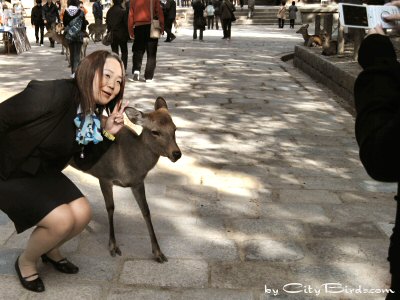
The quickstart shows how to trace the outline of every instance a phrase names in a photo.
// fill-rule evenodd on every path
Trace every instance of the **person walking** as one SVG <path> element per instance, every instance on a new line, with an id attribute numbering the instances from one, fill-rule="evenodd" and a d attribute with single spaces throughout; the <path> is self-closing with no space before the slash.
<path id="1" fill-rule="evenodd" d="M 255 5 L 255 0 L 248 0 L 248 14 L 247 19 L 252 19 L 254 15 Z"/>
<path id="2" fill-rule="evenodd" d="M 36 0 L 36 6 L 34 6 L 31 12 L 31 23 L 35 28 L 36 45 L 37 44 L 39 44 L 39 29 L 40 31 L 40 46 L 43 46 L 44 27 L 44 23 L 42 15 L 42 0 Z"/>
<path id="3" fill-rule="evenodd" d="M 192 5 L 194 11 L 193 24 L 193 40 L 197 40 L 197 30 L 199 30 L 200 31 L 199 38 L 200 41 L 203 41 L 203 31 L 205 30 L 206 22 L 204 15 L 205 6 L 201 0 L 193 0 Z"/>
<path id="4" fill-rule="evenodd" d="M 34 226 L 25 249 L 15 261 L 15 269 L 21 284 L 24 288 L 34 292 L 45 292 L 45 286 L 38 273 L 37 262 L 41 258 L 44 263 L 51 264 L 57 271 L 68 274 L 79 273 L 79 268 L 61 254 L 60 247 L 65 243 L 82 232 L 91 219 L 91 210 L 89 202 L 76 185 L 61 172 L 73 158 L 78 166 L 87 169 L 94 165 L 109 148 L 118 137 L 118 133 L 124 125 L 123 113 L 126 106 L 121 104 L 125 86 L 123 66 L 119 57 L 107 51 L 96 51 L 84 58 L 78 68 L 75 79 L 65 79 L 42 81 L 32 80 L 23 91 L 0 103 L 0 191 L 0 209 L 13 221 L 18 234 Z M 102 115 L 103 110 L 108 113 L 108 117 Z M 80 126 L 83 120 L 88 127 Z"/>
<path id="5" fill-rule="evenodd" d="M 147 82 L 153 80 L 156 64 L 156 59 L 158 43 L 158 38 L 150 38 L 150 30 L 152 21 L 151 18 L 151 12 L 150 7 L 153 6 L 153 19 L 158 19 L 161 27 L 161 33 L 164 33 L 164 16 L 162 10 L 161 5 L 159 0 L 152 0 L 152 6 L 148 0 L 130 0 L 130 5 L 128 23 L 128 27 L 130 38 L 135 40 L 132 47 L 133 55 L 133 65 L 132 72 L 134 81 L 140 81 L 140 73 L 144 54 L 146 51 L 147 57 L 147 61 L 144 76 L 144 80 Z"/>
<path id="6" fill-rule="evenodd" d="M 280 6 L 278 10 L 277 16 L 278 20 L 278 27 L 280 28 L 284 28 L 284 24 L 286 17 L 286 10 L 287 10 L 286 6 L 286 2 L 284 1 L 282 1 Z"/>
<path id="7" fill-rule="evenodd" d="M 220 0 L 213 0 L 214 12 L 214 17 L 216 30 L 219 30 L 219 24 L 221 13 L 221 9 L 222 1 Z M 221 25 L 222 27 L 222 22 Z"/>
<path id="8" fill-rule="evenodd" d="M 234 5 L 228 0 L 223 0 L 223 2 L 221 6 L 221 19 L 223 31 L 223 39 L 231 40 L 231 27 L 232 21 L 236 20 L 233 13 L 235 9 Z"/>
<path id="9" fill-rule="evenodd" d="M 208 30 L 210 30 L 210 26 L 212 30 L 214 26 L 214 14 L 215 10 L 213 4 L 212 6 L 211 0 L 206 7 L 207 19 L 207 26 Z"/>
<path id="10" fill-rule="evenodd" d="M 86 24 L 87 24 L 84 13 L 79 6 L 79 0 L 68 0 L 68 7 L 64 10 L 63 18 L 65 37 L 68 41 L 70 54 L 71 70 L 71 74 L 75 73 L 81 58 L 80 56 L 81 50 L 83 43 L 83 34 L 86 30 Z"/>
<path id="11" fill-rule="evenodd" d="M 294 28 L 294 25 L 297 15 L 298 8 L 297 7 L 295 4 L 295 1 L 292 1 L 292 5 L 290 6 L 288 10 L 289 10 L 290 27 L 290 28 Z"/>
<path id="12" fill-rule="evenodd" d="M 127 70 L 128 50 L 127 41 L 129 40 L 128 23 L 128 16 L 125 9 L 122 6 L 122 0 L 113 0 L 113 5 L 108 11 L 106 17 L 107 30 L 112 33 L 112 37 L 113 37 L 111 45 L 112 52 L 119 54 L 119 47 L 121 50 L 121 58 L 123 62 L 125 70 Z"/>
<path id="13" fill-rule="evenodd" d="M 92 7 L 92 12 L 95 20 L 95 24 L 98 25 L 102 25 L 103 23 L 103 5 L 101 4 L 101 0 L 96 0 Z M 101 37 L 100 33 L 96 33 L 95 36 L 95 42 L 97 42 L 101 41 Z"/>
<path id="14" fill-rule="evenodd" d="M 165 26 L 165 30 L 167 34 L 167 38 L 166 38 L 165 42 L 172 42 L 176 37 L 172 32 L 172 27 L 174 22 L 176 18 L 176 4 L 174 0 L 167 0 L 165 4 L 165 11 L 164 16 Z"/>
<path id="15" fill-rule="evenodd" d="M 42 17 L 47 31 L 54 30 L 55 30 L 55 26 L 57 22 L 60 22 L 60 19 L 57 6 L 51 1 L 53 0 L 47 0 L 46 4 L 42 7 Z M 50 47 L 54 48 L 55 46 L 55 40 L 49 37 L 50 45 Z"/>

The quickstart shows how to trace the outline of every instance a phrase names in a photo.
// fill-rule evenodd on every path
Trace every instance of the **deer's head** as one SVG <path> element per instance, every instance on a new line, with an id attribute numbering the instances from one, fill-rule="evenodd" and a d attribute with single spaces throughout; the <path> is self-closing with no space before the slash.
<path id="1" fill-rule="evenodd" d="M 297 33 L 304 34 L 308 33 L 308 30 L 309 24 L 306 24 L 302 26 L 295 32 Z"/>
<path id="2" fill-rule="evenodd" d="M 127 107 L 125 111 L 126 114 L 132 123 L 143 126 L 143 130 L 141 134 L 144 141 L 155 154 L 162 156 L 168 157 L 172 162 L 176 162 L 182 155 L 182 154 L 175 140 L 175 135 L 176 127 L 169 113 L 166 101 L 162 97 L 158 97 L 155 102 L 155 111 L 148 113 L 144 113 L 132 107 Z"/>

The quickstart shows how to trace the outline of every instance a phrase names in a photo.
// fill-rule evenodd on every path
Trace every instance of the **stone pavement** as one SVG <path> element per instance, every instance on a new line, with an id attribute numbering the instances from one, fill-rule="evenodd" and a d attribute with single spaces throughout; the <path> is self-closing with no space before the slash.
<path id="1" fill-rule="evenodd" d="M 394 185 L 374 182 L 365 173 L 358 159 L 358 150 L 354 137 L 354 118 L 337 103 L 338 99 L 288 63 L 283 63 L 279 57 L 292 51 L 303 39 L 288 28 L 233 26 L 232 42 L 220 40 L 221 31 L 205 31 L 205 42 L 191 41 L 191 29 L 183 29 L 172 44 L 160 42 L 155 83 L 127 82 L 125 99 L 143 111 L 150 111 L 158 94 L 166 98 L 177 127 L 177 141 L 184 155 L 175 165 L 163 157 L 145 181 L 154 226 L 161 248 L 170 261 L 161 265 L 152 259 L 149 237 L 144 221 L 129 189 L 115 188 L 116 207 L 115 216 L 116 236 L 123 256 L 112 258 L 108 251 L 108 220 L 101 193 L 96 179 L 70 168 L 64 171 L 88 196 L 94 212 L 93 219 L 83 233 L 64 246 L 64 253 L 82 268 L 78 275 L 63 275 L 40 263 L 39 268 L 48 290 L 43 294 L 37 295 L 21 289 L 12 265 L 25 244 L 30 231 L 17 236 L 12 224 L 5 215 L 0 215 L 0 299 L 253 299 L 385 299 L 380 293 L 358 294 L 351 288 L 385 289 L 389 283 L 387 256 L 388 238 L 394 217 Z M 66 78 L 70 73 L 58 46 L 51 50 L 46 40 L 46 47 L 33 46 L 31 51 L 18 56 L 0 56 L 0 101 L 23 89 L 30 79 Z M 345 291 L 329 286 L 329 293 L 315 291 L 325 283 L 339 283 Z M 293 286 L 291 295 L 282 289 L 285 284 L 298 282 L 304 287 Z M 103 48 L 101 44 L 90 43 L 88 52 Z"/>

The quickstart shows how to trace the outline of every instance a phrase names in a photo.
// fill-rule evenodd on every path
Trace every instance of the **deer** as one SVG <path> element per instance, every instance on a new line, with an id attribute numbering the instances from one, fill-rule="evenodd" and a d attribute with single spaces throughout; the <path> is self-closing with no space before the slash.
<path id="1" fill-rule="evenodd" d="M 88 27 L 89 32 L 89 36 L 96 44 L 96 41 L 94 37 L 96 34 L 100 34 L 101 35 L 101 39 L 103 39 L 103 37 L 107 29 L 107 25 L 105 24 L 99 24 L 91 23 Z"/>
<path id="2" fill-rule="evenodd" d="M 175 137 L 176 127 L 169 113 L 166 101 L 162 97 L 158 97 L 155 102 L 154 106 L 155 110 L 149 113 L 144 113 L 129 106 L 125 109 L 125 113 L 130 121 L 143 127 L 141 134 L 137 134 L 134 130 L 125 125 L 118 134 L 115 141 L 99 160 L 96 164 L 88 168 L 79 163 L 79 157 L 76 157 L 69 163 L 74 167 L 98 178 L 100 186 L 105 202 L 108 215 L 109 227 L 109 251 L 112 256 L 121 255 L 121 251 L 116 242 L 114 230 L 114 209 L 113 186 L 130 187 L 134 197 L 141 211 L 147 226 L 151 240 L 152 252 L 159 263 L 168 262 L 167 258 L 162 252 L 158 243 L 151 219 L 150 211 L 147 202 L 144 181 L 148 173 L 157 163 L 161 155 L 162 156 L 168 157 L 170 161 L 175 162 L 181 158 L 182 154 L 176 142 Z"/>
<path id="3" fill-rule="evenodd" d="M 334 40 L 331 40 L 331 36 L 325 31 L 327 30 L 323 30 L 321 33 L 322 47 L 323 48 L 322 55 L 329 56 L 336 55 L 337 53 L 338 42 Z"/>
<path id="4" fill-rule="evenodd" d="M 322 45 L 322 41 L 320 36 L 318 35 L 310 35 L 308 34 L 308 30 L 309 24 L 307 24 L 300 27 L 300 28 L 296 33 L 301 33 L 304 39 L 304 46 L 311 47 L 315 47 L 320 46 Z"/>
<path id="5" fill-rule="evenodd" d="M 64 52 L 64 47 L 65 49 L 66 60 L 68 61 L 68 67 L 70 67 L 70 57 L 68 40 L 67 40 L 62 32 L 62 31 L 64 27 L 58 27 L 57 28 L 58 24 L 55 30 L 50 30 L 43 36 L 45 37 L 49 37 L 53 39 L 58 43 L 62 45 L 61 55 L 62 54 L 63 56 Z M 89 37 L 86 31 L 83 34 L 83 42 L 80 53 L 80 57 L 81 59 L 85 57 L 86 55 L 86 49 L 89 43 Z"/>

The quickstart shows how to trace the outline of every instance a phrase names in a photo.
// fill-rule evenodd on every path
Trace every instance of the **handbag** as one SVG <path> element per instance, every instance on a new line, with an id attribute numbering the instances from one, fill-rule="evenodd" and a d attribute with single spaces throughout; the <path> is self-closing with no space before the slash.
<path id="1" fill-rule="evenodd" d="M 158 19 L 154 19 L 153 14 L 153 1 L 155 0 L 150 0 L 151 19 L 150 36 L 150 38 L 159 39 L 161 36 L 161 28 L 160 23 Z"/>
<path id="2" fill-rule="evenodd" d="M 103 37 L 102 42 L 102 44 L 106 46 L 110 46 L 112 44 L 113 40 L 113 36 L 112 31 L 110 31 Z"/>

